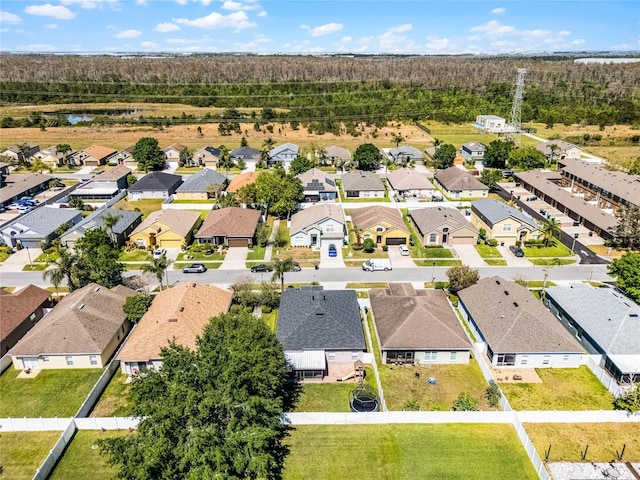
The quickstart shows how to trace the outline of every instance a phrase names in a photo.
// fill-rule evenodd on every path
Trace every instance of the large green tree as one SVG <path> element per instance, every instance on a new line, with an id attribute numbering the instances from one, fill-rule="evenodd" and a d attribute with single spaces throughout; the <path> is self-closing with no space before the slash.
<path id="1" fill-rule="evenodd" d="M 495 169 L 486 168 L 482 170 L 479 181 L 485 185 L 491 190 L 495 189 L 496 185 L 502 180 L 503 180 L 503 176 L 501 170 Z"/>
<path id="2" fill-rule="evenodd" d="M 455 292 L 471 286 L 477 283 L 479 279 L 479 270 L 470 268 L 468 265 L 461 265 L 459 266 L 454 266 L 448 269 L 446 273 L 449 280 L 449 289 Z"/>
<path id="3" fill-rule="evenodd" d="M 142 137 L 136 143 L 132 152 L 132 156 L 141 171 L 147 172 L 151 170 L 162 170 L 165 166 L 166 158 L 163 152 L 159 147 L 158 140 L 151 137 Z"/>
<path id="4" fill-rule="evenodd" d="M 553 244 L 554 238 L 559 237 L 562 231 L 560 221 L 554 218 L 549 218 L 540 222 L 540 229 L 543 235 L 544 245 L 548 247 Z"/>
<path id="5" fill-rule="evenodd" d="M 618 223 L 614 231 L 615 239 L 615 245 L 623 248 L 638 249 L 640 248 L 640 206 L 630 205 L 622 209 L 618 218 Z"/>
<path id="6" fill-rule="evenodd" d="M 161 350 L 162 367 L 135 378 L 131 387 L 133 415 L 141 419 L 136 432 L 130 435 L 101 440 L 100 447 L 107 456 L 110 464 L 116 466 L 118 478 L 135 480 L 178 479 L 190 480 L 213 479 L 246 479 L 275 480 L 281 478 L 288 447 L 283 442 L 290 428 L 281 421 L 281 415 L 295 405 L 298 391 L 294 383 L 289 382 L 290 368 L 277 338 L 261 320 L 243 312 L 239 314 L 226 314 L 213 318 L 197 341 L 195 352 L 173 343 Z"/>
<path id="7" fill-rule="evenodd" d="M 509 155 L 515 146 L 514 142 L 510 140 L 493 140 L 487 147 L 484 156 L 484 162 L 487 167 L 490 168 L 504 169 L 509 159 Z"/>
<path id="8" fill-rule="evenodd" d="M 165 273 L 172 262 L 172 260 L 167 259 L 166 255 L 162 255 L 156 258 L 149 256 L 149 262 L 141 266 L 141 271 L 154 274 L 159 282 L 161 292 L 163 288 L 163 283 L 162 283 Z"/>
<path id="9" fill-rule="evenodd" d="M 263 206 L 267 214 L 270 213 L 280 217 L 285 217 L 298 208 L 298 204 L 304 199 L 303 189 L 300 181 L 294 174 L 287 174 L 281 169 L 278 169 L 261 172 L 254 183 L 241 188 L 238 192 L 238 196 L 243 198 L 247 204 L 259 204 Z"/>
<path id="10" fill-rule="evenodd" d="M 547 157 L 533 146 L 525 146 L 511 150 L 509 154 L 509 167 L 516 169 L 528 171 L 534 169 L 544 168 L 547 162 Z"/>
<path id="11" fill-rule="evenodd" d="M 123 310 L 128 320 L 133 323 L 137 323 L 147 311 L 151 304 L 153 299 L 150 295 L 139 294 L 127 297 L 123 306 Z"/>
<path id="12" fill-rule="evenodd" d="M 445 169 L 453 166 L 456 155 L 456 151 L 455 147 L 451 144 L 443 144 L 438 147 L 433 156 L 433 164 L 436 169 Z"/>
<path id="13" fill-rule="evenodd" d="M 636 302 L 640 302 L 640 253 L 627 252 L 619 258 L 613 260 L 608 266 L 609 274 L 616 278 L 617 286 Z"/>
<path id="14" fill-rule="evenodd" d="M 298 155 L 296 158 L 291 161 L 290 166 L 290 173 L 297 175 L 306 172 L 314 167 L 314 163 L 306 157 Z"/>
<path id="15" fill-rule="evenodd" d="M 110 288 L 123 282 L 122 274 L 125 268 L 123 264 L 119 262 L 119 252 L 114 246 L 111 238 L 104 228 L 88 230 L 84 236 L 77 241 L 75 245 L 75 249 L 78 255 L 78 261 L 75 267 L 79 284 L 78 288 L 92 282 L 97 283 L 105 287 Z"/>
<path id="16" fill-rule="evenodd" d="M 383 157 L 378 147 L 370 143 L 362 144 L 357 147 L 353 155 L 353 161 L 357 163 L 358 169 L 368 171 L 376 170 L 378 168 Z"/>

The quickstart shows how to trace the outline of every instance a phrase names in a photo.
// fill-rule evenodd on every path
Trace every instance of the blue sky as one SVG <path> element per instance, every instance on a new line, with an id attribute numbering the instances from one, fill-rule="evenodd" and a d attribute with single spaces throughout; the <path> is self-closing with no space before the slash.
<path id="1" fill-rule="evenodd" d="M 41 1 L 3 0 L 0 4 L 0 50 L 22 52 L 177 52 L 185 53 L 226 52 L 278 53 L 445 54 L 478 53 L 486 54 L 567 51 L 640 51 L 640 3 L 636 0 L 623 1 L 561 0 L 545 1 L 519 0 L 495 1 L 353 0 L 335 1 L 313 0 L 50 0 Z"/>

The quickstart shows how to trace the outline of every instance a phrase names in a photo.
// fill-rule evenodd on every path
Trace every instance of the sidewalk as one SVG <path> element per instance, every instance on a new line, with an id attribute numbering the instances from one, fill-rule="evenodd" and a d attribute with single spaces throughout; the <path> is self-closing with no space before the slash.
<path id="1" fill-rule="evenodd" d="M 24 249 L 17 251 L 8 257 L 0 266 L 0 272 L 22 272 L 24 267 L 30 263 L 34 263 L 36 258 L 37 258 L 42 254 L 42 250 L 39 248 L 24 248 Z"/>
<path id="2" fill-rule="evenodd" d="M 273 223 L 272 231 L 266 246 L 265 253 L 264 262 L 270 262 L 272 258 L 273 244 L 276 238 L 277 232 L 279 227 L 280 219 L 276 218 Z"/>

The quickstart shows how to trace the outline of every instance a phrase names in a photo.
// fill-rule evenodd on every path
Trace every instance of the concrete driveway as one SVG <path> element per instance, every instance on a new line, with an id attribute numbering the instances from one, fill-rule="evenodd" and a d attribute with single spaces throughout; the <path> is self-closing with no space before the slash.
<path id="1" fill-rule="evenodd" d="M 496 247 L 506 261 L 508 267 L 527 267 L 532 265 L 526 257 L 517 257 L 511 252 L 507 246 L 498 246 Z"/>
<path id="2" fill-rule="evenodd" d="M 321 247 L 320 251 L 321 255 L 320 268 L 345 268 L 342 252 L 342 245 L 338 243 L 335 243 L 337 253 L 337 257 L 329 257 L 328 250 L 328 244 Z"/>
<path id="3" fill-rule="evenodd" d="M 487 265 L 477 251 L 474 245 L 457 245 L 451 249 L 456 253 L 457 258 L 461 260 L 463 264 L 473 268 L 486 267 Z"/>
<path id="4" fill-rule="evenodd" d="M 237 270 L 246 269 L 246 260 L 249 249 L 248 247 L 231 247 L 226 250 L 225 258 L 220 267 L 220 270 Z"/>
<path id="5" fill-rule="evenodd" d="M 0 272 L 22 272 L 23 268 L 42 254 L 42 250 L 39 248 L 24 248 L 21 250 L 17 251 L 9 256 L 0 266 Z"/>
<path id="6" fill-rule="evenodd" d="M 388 247 L 388 255 L 393 269 L 394 268 L 410 268 L 416 266 L 411 256 L 405 256 L 401 255 L 400 251 L 400 247 L 396 245 L 392 245 Z"/>

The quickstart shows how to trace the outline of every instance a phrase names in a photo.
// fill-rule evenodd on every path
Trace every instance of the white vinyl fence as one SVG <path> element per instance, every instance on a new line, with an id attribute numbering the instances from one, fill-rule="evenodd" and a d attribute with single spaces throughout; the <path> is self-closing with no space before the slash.
<path id="1" fill-rule="evenodd" d="M 112 360 L 102 374 L 90 392 L 77 413 L 74 417 L 87 417 L 99 399 L 101 395 L 113 376 L 115 371 L 120 367 L 120 360 Z"/>
<path id="2" fill-rule="evenodd" d="M 71 442 L 76 431 L 76 427 L 72 419 L 67 419 L 67 426 L 62 433 L 59 439 L 49 453 L 34 475 L 33 480 L 46 480 L 63 454 L 67 446 Z"/>
<path id="3" fill-rule="evenodd" d="M 616 397 L 620 396 L 624 391 L 612 377 L 601 367 L 598 364 L 591 355 L 585 355 L 586 359 L 586 364 L 589 369 L 600 381 L 608 390 L 611 393 Z M 596 356 L 597 359 L 600 356 Z"/>
<path id="4" fill-rule="evenodd" d="M 10 355 L 6 354 L 0 358 L 0 374 L 4 372 L 7 368 L 12 365 L 12 358 Z"/>
<path id="5" fill-rule="evenodd" d="M 513 417 L 513 425 L 520 440 L 540 479 L 543 480 L 551 480 L 550 476 L 546 470 L 544 464 L 539 456 L 524 427 L 518 416 L 514 414 Z"/>

